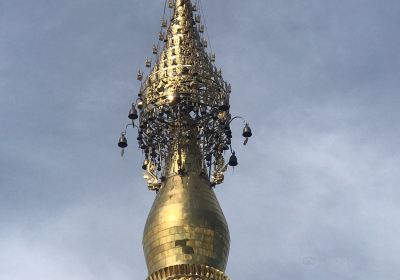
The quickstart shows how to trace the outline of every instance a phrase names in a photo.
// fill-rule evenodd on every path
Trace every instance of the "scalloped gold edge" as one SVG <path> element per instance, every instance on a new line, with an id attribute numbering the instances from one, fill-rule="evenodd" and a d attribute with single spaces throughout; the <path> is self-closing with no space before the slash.
<path id="1" fill-rule="evenodd" d="M 164 268 L 151 274 L 146 280 L 172 280 L 195 279 L 208 280 L 206 279 L 219 280 L 230 280 L 223 272 L 211 267 L 206 266 L 202 265 L 190 264 L 180 264 L 182 265 L 177 265 Z"/>

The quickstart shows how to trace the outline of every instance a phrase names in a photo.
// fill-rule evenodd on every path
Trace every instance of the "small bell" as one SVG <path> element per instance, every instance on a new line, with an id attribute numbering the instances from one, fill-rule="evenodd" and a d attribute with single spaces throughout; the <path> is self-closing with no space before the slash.
<path id="1" fill-rule="evenodd" d="M 159 41 L 164 41 L 164 33 L 161 31 L 159 34 Z"/>
<path id="2" fill-rule="evenodd" d="M 146 59 L 145 64 L 146 67 L 149 68 L 151 67 L 152 61 L 150 59 Z"/>
<path id="3" fill-rule="evenodd" d="M 216 61 L 216 57 L 215 53 L 211 53 L 210 56 L 210 60 L 211 62 L 215 62 Z"/>
<path id="4" fill-rule="evenodd" d="M 148 160 L 146 160 L 148 159 L 144 160 L 142 167 L 143 170 L 147 170 Z"/>
<path id="5" fill-rule="evenodd" d="M 222 111 L 228 111 L 230 107 L 228 99 L 225 98 L 221 100 L 219 105 L 219 109 Z"/>
<path id="6" fill-rule="evenodd" d="M 226 91 L 228 94 L 231 93 L 231 85 L 227 83 L 225 83 Z"/>
<path id="7" fill-rule="evenodd" d="M 200 15 L 196 15 L 195 17 L 195 21 L 196 23 L 200 23 L 201 22 L 201 18 Z"/>
<path id="8" fill-rule="evenodd" d="M 233 167 L 237 166 L 238 164 L 237 158 L 235 154 L 235 152 L 233 152 L 229 160 L 229 163 L 228 164 Z"/>
<path id="9" fill-rule="evenodd" d="M 122 149 L 127 147 L 128 146 L 126 136 L 125 138 L 125 133 L 123 133 L 125 132 L 121 133 L 121 135 L 119 139 L 118 146 L 118 147 L 122 148 Z"/>
<path id="10" fill-rule="evenodd" d="M 143 72 L 142 72 L 139 70 L 137 74 L 137 80 L 142 81 L 143 77 Z"/>
<path id="11" fill-rule="evenodd" d="M 250 127 L 248 123 L 247 122 L 243 130 L 243 137 L 248 138 L 252 136 L 252 132 Z"/>
<path id="12" fill-rule="evenodd" d="M 135 107 L 135 104 L 132 104 L 132 107 L 129 112 L 128 118 L 132 120 L 134 120 L 138 119 L 138 115 L 137 111 Z"/>
<path id="13" fill-rule="evenodd" d="M 158 52 L 158 49 L 156 45 L 153 45 L 152 52 L 155 56 Z"/>

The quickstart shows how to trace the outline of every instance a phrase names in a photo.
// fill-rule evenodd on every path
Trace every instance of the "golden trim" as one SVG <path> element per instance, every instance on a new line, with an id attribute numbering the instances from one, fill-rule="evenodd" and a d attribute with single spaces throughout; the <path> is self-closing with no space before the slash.
<path id="1" fill-rule="evenodd" d="M 150 275 L 146 280 L 210 280 L 208 279 L 217 280 L 229 280 L 228 276 L 226 276 L 223 272 L 211 267 L 202 265 L 190 264 L 183 264 L 181 265 L 177 265 L 164 268 Z"/>

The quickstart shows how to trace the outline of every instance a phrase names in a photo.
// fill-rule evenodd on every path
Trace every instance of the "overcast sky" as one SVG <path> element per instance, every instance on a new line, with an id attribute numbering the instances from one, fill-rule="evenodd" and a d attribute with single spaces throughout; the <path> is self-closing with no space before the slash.
<path id="1" fill-rule="evenodd" d="M 255 135 L 244 149 L 241 143 L 241 126 L 234 127 L 234 134 L 239 166 L 228 173 L 226 183 L 217 189 L 217 194 L 230 226 L 232 243 L 227 273 L 232 279 L 275 280 L 399 279 L 400 218 L 400 1 L 396 0 L 224 0 L 202 0 L 212 47 L 225 77 L 233 86 L 232 113 L 247 116 Z M 142 158 L 134 143 L 135 133 L 128 134 L 131 145 L 122 159 L 116 144 L 120 132 L 127 120 L 127 111 L 138 89 L 135 75 L 156 42 L 164 0 L 0 0 L 0 278 L 7 280 L 128 280 L 144 279 L 147 275 L 141 244 L 143 227 L 155 194 L 146 190 L 140 167 Z"/>

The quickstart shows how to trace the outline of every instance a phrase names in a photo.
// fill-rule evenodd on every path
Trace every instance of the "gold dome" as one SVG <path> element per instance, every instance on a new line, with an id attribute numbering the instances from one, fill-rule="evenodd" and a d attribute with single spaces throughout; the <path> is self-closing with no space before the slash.
<path id="1" fill-rule="evenodd" d="M 185 264 L 201 265 L 206 267 L 210 267 L 219 271 L 225 271 L 228 258 L 230 239 L 227 223 L 214 192 L 210 187 L 208 179 L 201 165 L 201 153 L 193 145 L 188 145 L 186 150 L 181 154 L 185 167 L 185 176 L 176 175 L 176 154 L 170 160 L 170 173 L 157 195 L 147 220 L 144 232 L 143 244 L 149 275 L 167 267 Z"/>

